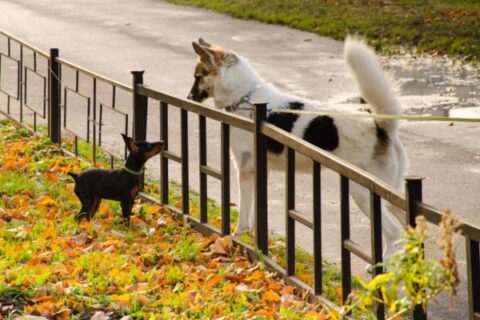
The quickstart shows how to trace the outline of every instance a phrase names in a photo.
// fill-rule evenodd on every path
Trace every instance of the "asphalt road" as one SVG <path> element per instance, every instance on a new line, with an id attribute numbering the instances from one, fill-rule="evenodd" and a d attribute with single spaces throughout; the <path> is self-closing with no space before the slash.
<path id="1" fill-rule="evenodd" d="M 231 49 L 248 58 L 261 75 L 282 89 L 304 96 L 322 101 L 344 101 L 358 95 L 348 70 L 341 56 L 342 43 L 308 33 L 277 26 L 237 20 L 212 12 L 167 4 L 152 0 L 64 0 L 10 1 L 0 0 L 0 28 L 44 50 L 53 47 L 60 48 L 60 57 L 127 84 L 131 82 L 130 70 L 145 70 L 145 83 L 154 88 L 183 97 L 187 95 L 193 80 L 192 73 L 196 58 L 190 43 L 200 37 Z M 480 147 L 478 141 L 480 134 L 480 125 L 472 124 L 424 123 L 402 123 L 401 135 L 410 159 L 409 174 L 424 177 L 424 201 L 441 208 L 449 207 L 464 220 L 479 225 L 480 183 Z M 441 58 L 404 56 L 383 59 L 402 87 L 402 100 L 406 112 L 446 113 L 452 106 L 473 107 L 451 110 L 452 115 L 474 114 L 480 106 L 480 78 L 478 70 Z M 324 241 L 322 245 L 327 259 L 334 262 L 339 260 L 338 176 L 330 171 L 323 176 Z M 271 176 L 269 191 L 270 228 L 277 233 L 284 233 L 283 174 L 278 173 Z M 463 282 L 459 295 L 459 305 L 455 312 L 447 312 L 448 305 L 443 298 L 431 313 L 433 319 L 466 319 L 466 290 Z M 198 187 L 197 118 L 190 115 L 190 135 L 191 183 L 193 188 Z M 369 243 L 369 222 L 356 210 L 352 211 L 352 232 L 354 239 L 362 243 Z M 208 122 L 209 165 L 219 166 L 219 124 Z M 297 183 L 297 201 L 301 210 L 308 214 L 311 206 L 311 183 L 308 177 L 301 177 Z M 120 120 L 105 125 L 103 132 L 105 143 L 112 148 L 120 148 L 121 142 L 117 133 L 121 131 Z M 179 150 L 178 112 L 171 112 L 170 130 L 174 150 Z M 149 136 L 152 140 L 158 137 L 158 109 L 150 104 Z M 312 231 L 297 228 L 298 244 L 311 249 Z M 458 251 L 462 278 L 466 274 L 463 242 L 459 241 Z M 116 102 L 120 109 L 127 111 L 132 102 L 126 94 Z M 219 199 L 219 184 L 209 180 L 209 196 Z M 86 113 L 78 111 L 70 121 L 82 129 L 80 118 Z M 232 202 L 237 202 L 237 185 L 232 183 Z M 172 166 L 173 178 L 179 178 L 180 167 Z M 362 272 L 363 262 L 353 261 L 357 271 Z M 81 89 L 88 91 L 91 87 L 81 78 Z M 72 83 L 73 74 L 64 76 L 63 81 Z M 158 163 L 152 163 L 152 173 L 156 176 Z M 101 97 L 109 97 L 106 88 Z"/>

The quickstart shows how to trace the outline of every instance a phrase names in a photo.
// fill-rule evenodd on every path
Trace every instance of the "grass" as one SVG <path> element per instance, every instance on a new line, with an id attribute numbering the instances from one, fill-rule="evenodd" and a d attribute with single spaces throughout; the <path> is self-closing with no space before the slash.
<path id="1" fill-rule="evenodd" d="M 465 60 L 477 61 L 480 57 L 480 3 L 476 0 L 453 1 L 443 0 L 401 0 L 395 1 L 373 0 L 366 1 L 352 0 L 325 0 L 321 1 L 303 0 L 277 0 L 265 1 L 239 0 L 235 1 L 225 0 L 166 0 L 172 3 L 205 8 L 228 14 L 241 19 L 256 20 L 268 23 L 284 25 L 340 40 L 344 39 L 347 34 L 358 33 L 366 36 L 371 44 L 387 53 L 398 51 L 399 46 L 414 48 L 419 52 L 446 54 L 454 56 L 462 56 Z"/>
<path id="2" fill-rule="evenodd" d="M 76 224 L 73 217 L 79 208 L 79 203 L 72 191 L 73 184 L 65 172 L 83 170 L 87 165 L 77 159 L 67 157 L 47 140 L 25 135 L 10 122 L 0 121 L 0 181 L 7 181 L 15 175 L 19 185 L 15 191 L 0 188 L 0 284 L 1 318 L 10 318 L 19 313 L 58 319 L 89 319 L 96 311 L 103 311 L 112 319 L 119 319 L 126 314 L 132 319 L 207 319 L 220 317 L 240 319 L 244 318 L 319 319 L 322 311 L 320 307 L 301 300 L 282 301 L 281 297 L 294 293 L 295 289 L 286 285 L 272 273 L 266 272 L 260 262 L 250 261 L 226 240 L 217 236 L 205 237 L 198 233 L 163 207 L 147 203 L 139 203 L 135 205 L 130 228 L 121 223 L 118 203 L 104 200 L 92 222 Z M 213 246 L 218 240 L 225 248 L 227 255 L 220 255 L 213 250 Z"/>

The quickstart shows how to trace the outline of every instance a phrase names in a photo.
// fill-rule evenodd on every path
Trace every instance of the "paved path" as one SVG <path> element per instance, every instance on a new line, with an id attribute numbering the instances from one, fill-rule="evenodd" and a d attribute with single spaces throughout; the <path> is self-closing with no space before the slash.
<path id="1" fill-rule="evenodd" d="M 130 70 L 146 69 L 145 82 L 152 87 L 180 96 L 186 96 L 192 83 L 192 72 L 196 58 L 191 48 L 191 41 L 201 37 L 234 50 L 249 58 L 260 74 L 284 90 L 323 101 L 340 101 L 357 95 L 353 82 L 341 57 L 342 43 L 308 33 L 249 21 L 240 21 L 215 13 L 148 0 L 66 0 L 62 1 L 48 0 L 0 0 L 0 28 L 43 49 L 58 47 L 63 58 L 125 83 L 131 83 Z M 403 123 L 402 134 L 411 162 L 410 173 L 425 177 L 424 200 L 439 207 L 449 206 L 461 217 L 478 225 L 480 183 L 479 148 L 480 125 Z M 441 60 L 400 58 L 384 59 L 404 85 L 403 98 L 405 108 L 428 109 L 460 102 L 479 106 L 479 73 Z M 331 172 L 324 175 L 324 251 L 327 259 L 337 262 L 339 257 L 338 177 Z M 282 234 L 284 229 L 282 174 L 273 174 L 270 185 L 270 228 Z M 359 211 L 352 212 L 352 232 L 361 243 L 369 243 L 368 222 Z M 440 311 L 432 313 L 436 319 L 462 319 L 466 318 L 465 297 L 465 286 L 461 287 L 459 312 L 446 313 L 446 303 L 441 303 Z M 218 124 L 209 123 L 209 164 L 218 165 L 219 135 Z M 310 212 L 310 181 L 307 176 L 298 180 L 298 201 L 305 212 Z M 197 118 L 190 116 L 192 148 L 190 152 L 192 163 L 197 163 Z M 149 126 L 149 137 L 155 139 L 158 135 L 157 111 L 151 106 L 153 116 Z M 310 248 L 311 231 L 298 228 L 298 243 Z M 210 196 L 218 198 L 219 185 L 209 181 Z M 192 165 L 192 188 L 198 186 L 197 165 Z M 178 116 L 172 113 L 171 132 L 175 135 Z M 465 275 L 464 254 L 460 253 L 461 273 Z M 237 189 L 235 182 L 232 188 L 232 200 L 236 203 Z M 131 102 L 127 98 L 119 100 L 119 105 L 129 106 Z M 118 146 L 116 135 L 109 135 L 113 146 Z M 355 260 L 356 269 L 361 272 L 363 264 Z M 179 168 L 173 167 L 176 173 L 173 177 L 179 177 Z M 465 250 L 462 243 L 458 251 Z"/>

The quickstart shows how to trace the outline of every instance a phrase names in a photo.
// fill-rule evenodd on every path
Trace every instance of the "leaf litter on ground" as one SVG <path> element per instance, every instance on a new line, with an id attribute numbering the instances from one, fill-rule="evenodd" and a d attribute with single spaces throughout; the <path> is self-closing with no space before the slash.
<path id="1" fill-rule="evenodd" d="M 252 261 L 226 238 L 215 235 L 206 238 L 163 207 L 148 203 L 136 202 L 130 228 L 122 225 L 119 203 L 104 200 L 93 220 L 76 224 L 73 217 L 79 208 L 79 202 L 73 192 L 74 184 L 66 172 L 86 170 L 86 164 L 77 159 L 65 156 L 59 148 L 51 144 L 48 139 L 29 135 L 27 131 L 7 121 L 0 121 L 0 284 L 0 319 L 27 315 L 50 319 L 275 319 L 327 319 L 326 313 L 317 305 L 309 303 L 295 294 L 295 289 L 287 285 L 274 273 L 267 271 L 260 262 Z"/>

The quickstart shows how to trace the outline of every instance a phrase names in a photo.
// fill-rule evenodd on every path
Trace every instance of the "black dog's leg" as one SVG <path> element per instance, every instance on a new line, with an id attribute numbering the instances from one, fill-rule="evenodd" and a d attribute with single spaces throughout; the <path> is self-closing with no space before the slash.
<path id="1" fill-rule="evenodd" d="M 97 211 L 101 203 L 101 198 L 97 197 L 94 197 L 93 202 L 93 206 L 92 204 L 91 209 L 88 213 L 88 215 L 87 220 L 90 221 L 93 217 L 94 215 Z"/>
<path id="2" fill-rule="evenodd" d="M 89 211 L 91 210 L 93 199 L 93 197 L 87 197 L 80 194 L 77 194 L 81 202 L 82 206 L 80 212 L 75 215 L 75 219 L 78 223 L 79 222 L 84 218 L 88 218 L 86 219 L 89 220 Z"/>
<path id="3" fill-rule="evenodd" d="M 128 226 L 129 224 L 131 212 L 133 205 L 133 201 L 129 201 L 123 201 L 121 202 L 122 212 L 123 219 Z"/>

